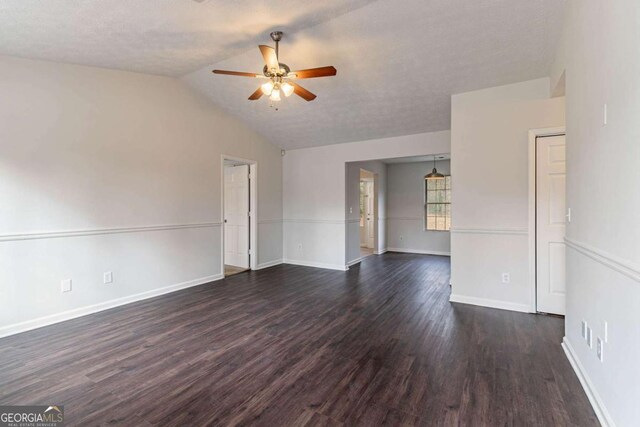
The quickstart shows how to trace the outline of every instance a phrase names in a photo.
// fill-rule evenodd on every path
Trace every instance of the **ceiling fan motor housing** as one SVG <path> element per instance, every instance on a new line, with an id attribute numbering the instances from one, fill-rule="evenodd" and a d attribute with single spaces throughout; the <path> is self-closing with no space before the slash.
<path id="1" fill-rule="evenodd" d="M 267 65 L 264 66 L 263 70 L 263 74 L 267 77 L 285 77 L 290 71 L 290 67 L 287 65 L 283 63 L 279 63 L 280 69 L 277 73 L 273 73 L 269 70 Z"/>

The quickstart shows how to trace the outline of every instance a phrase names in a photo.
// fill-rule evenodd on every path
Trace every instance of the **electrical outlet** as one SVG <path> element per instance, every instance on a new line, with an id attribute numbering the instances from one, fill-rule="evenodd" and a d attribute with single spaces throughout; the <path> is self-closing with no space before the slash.
<path id="1" fill-rule="evenodd" d="M 349 209 L 349 213 L 352 214 L 353 212 L 353 207 L 350 207 Z"/>
<path id="2" fill-rule="evenodd" d="M 113 283 L 113 276 L 112 272 L 104 272 L 103 277 L 103 283 L 105 284 L 109 284 Z"/>
<path id="3" fill-rule="evenodd" d="M 298 247 L 298 251 L 301 252 L 302 252 L 303 246 L 301 243 L 299 243 L 297 249 Z"/>
<path id="4" fill-rule="evenodd" d="M 510 283 L 510 273 L 502 273 L 502 283 L 506 284 Z"/>
<path id="5" fill-rule="evenodd" d="M 66 292 L 70 292 L 72 289 L 72 280 L 70 279 L 65 279 L 61 281 L 61 292 L 66 293 Z"/>
<path id="6" fill-rule="evenodd" d="M 592 330 L 588 325 L 587 327 L 587 338 L 586 338 L 589 348 L 593 348 L 592 334 Z"/>
<path id="7" fill-rule="evenodd" d="M 597 356 L 600 361 L 603 362 L 603 340 L 599 337 L 597 337 L 597 344 L 596 348 L 597 352 Z"/>
<path id="8" fill-rule="evenodd" d="M 400 241 L 403 241 L 403 236 L 401 236 L 399 237 Z"/>
<path id="9" fill-rule="evenodd" d="M 586 341 L 587 337 L 587 322 L 584 320 L 582 320 L 581 325 L 581 335 Z"/>

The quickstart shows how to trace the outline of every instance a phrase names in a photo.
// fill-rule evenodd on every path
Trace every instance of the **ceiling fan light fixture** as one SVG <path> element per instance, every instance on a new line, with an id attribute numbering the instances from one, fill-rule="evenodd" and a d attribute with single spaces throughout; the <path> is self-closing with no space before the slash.
<path id="1" fill-rule="evenodd" d="M 285 96 L 285 97 L 289 97 L 294 91 L 294 86 L 287 82 L 284 82 L 281 86 L 281 88 Z"/>
<path id="2" fill-rule="evenodd" d="M 261 85 L 261 89 L 264 94 L 264 95 L 268 96 L 272 94 L 274 86 L 274 83 L 271 81 L 269 81 Z"/>
<path id="3" fill-rule="evenodd" d="M 271 92 L 270 99 L 272 101 L 279 101 L 281 100 L 280 91 L 279 89 L 275 89 Z"/>
<path id="4" fill-rule="evenodd" d="M 275 44 L 275 48 L 267 45 L 260 45 L 258 46 L 265 63 L 261 74 L 235 71 L 214 69 L 213 73 L 218 74 L 236 76 L 268 79 L 268 81 L 257 88 L 247 99 L 253 101 L 260 99 L 264 95 L 268 96 L 271 101 L 281 101 L 280 89 L 286 98 L 295 93 L 306 101 L 313 101 L 317 96 L 298 84 L 284 81 L 286 79 L 306 79 L 336 76 L 337 70 L 332 66 L 327 66 L 301 70 L 291 71 L 288 65 L 279 61 L 279 43 L 282 39 L 283 33 L 280 31 L 275 31 L 271 33 L 271 37 Z"/>

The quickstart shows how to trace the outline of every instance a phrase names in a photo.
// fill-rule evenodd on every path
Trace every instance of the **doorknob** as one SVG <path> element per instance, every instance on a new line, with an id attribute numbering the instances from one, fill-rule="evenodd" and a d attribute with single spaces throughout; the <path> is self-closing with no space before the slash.
<path id="1" fill-rule="evenodd" d="M 224 219 L 224 223 L 227 223 L 227 219 Z"/>

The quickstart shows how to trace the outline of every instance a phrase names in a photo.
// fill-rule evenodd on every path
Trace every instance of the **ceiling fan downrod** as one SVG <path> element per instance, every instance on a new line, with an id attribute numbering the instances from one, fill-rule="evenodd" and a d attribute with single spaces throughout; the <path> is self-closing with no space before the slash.
<path id="1" fill-rule="evenodd" d="M 275 43 L 275 49 L 276 57 L 279 58 L 279 43 L 283 36 L 283 32 L 281 31 L 274 31 L 270 33 L 270 35 L 272 39 Z"/>

